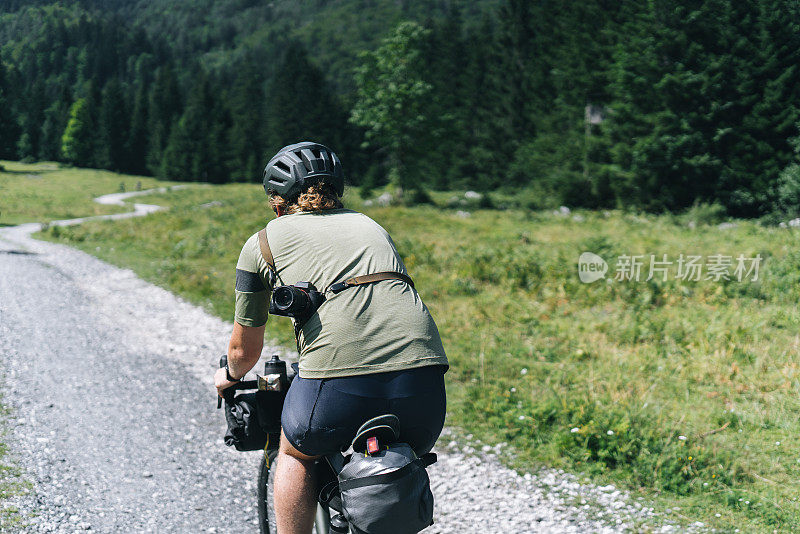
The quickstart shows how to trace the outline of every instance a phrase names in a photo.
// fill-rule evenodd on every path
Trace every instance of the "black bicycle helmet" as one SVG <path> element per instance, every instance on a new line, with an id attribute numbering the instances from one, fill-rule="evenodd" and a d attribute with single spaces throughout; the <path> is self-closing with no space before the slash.
<path id="1" fill-rule="evenodd" d="M 283 147 L 266 165 L 263 175 L 263 185 L 268 195 L 272 191 L 285 198 L 290 198 L 304 190 L 312 184 L 321 181 L 328 183 L 334 188 L 339 197 L 343 196 L 344 189 L 344 176 L 340 161 L 334 152 L 323 145 L 311 142 L 302 142 Z"/>

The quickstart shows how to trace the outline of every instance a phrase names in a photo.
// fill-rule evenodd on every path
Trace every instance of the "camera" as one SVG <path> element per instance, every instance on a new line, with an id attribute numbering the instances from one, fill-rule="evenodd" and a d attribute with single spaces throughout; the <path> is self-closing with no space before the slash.
<path id="1" fill-rule="evenodd" d="M 325 300 L 325 295 L 317 290 L 311 282 L 299 282 L 293 285 L 287 285 L 276 287 L 273 291 L 269 312 L 271 314 L 290 317 L 293 318 L 298 326 L 302 326 L 314 313 Z"/>

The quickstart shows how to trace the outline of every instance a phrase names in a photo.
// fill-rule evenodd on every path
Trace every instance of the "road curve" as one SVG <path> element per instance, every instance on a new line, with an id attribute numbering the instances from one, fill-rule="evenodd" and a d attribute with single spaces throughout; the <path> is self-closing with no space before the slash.
<path id="1" fill-rule="evenodd" d="M 216 407 L 211 375 L 229 336 L 231 324 L 209 315 L 163 289 L 138 279 L 131 270 L 117 268 L 70 247 L 34 240 L 29 235 L 41 226 L 32 224 L 0 229 L 0 364 L 5 372 L 3 395 L 12 410 L 10 442 L 12 456 L 25 469 L 36 491 L 15 501 L 24 512 L 32 512 L 27 532 L 256 532 L 255 477 L 259 453 L 239 453 L 223 446 L 224 421 Z M 612 487 L 599 487 L 579 483 L 575 477 L 551 470 L 522 475 L 502 467 L 495 455 L 500 448 L 482 450 L 455 438 L 447 429 L 437 448 L 441 459 L 430 469 L 436 504 L 435 524 L 426 533 L 620 532 L 653 520 L 653 511 Z M 51 224 L 77 224 L 74 219 Z"/>

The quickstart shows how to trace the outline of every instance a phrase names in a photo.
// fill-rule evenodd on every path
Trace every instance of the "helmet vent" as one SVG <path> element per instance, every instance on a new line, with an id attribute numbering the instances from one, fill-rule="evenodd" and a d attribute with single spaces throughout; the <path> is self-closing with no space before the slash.
<path id="1" fill-rule="evenodd" d="M 289 172 L 290 170 L 288 165 L 282 161 L 277 161 L 276 163 L 275 161 L 275 166 L 281 170 L 286 171 L 284 172 Z"/>

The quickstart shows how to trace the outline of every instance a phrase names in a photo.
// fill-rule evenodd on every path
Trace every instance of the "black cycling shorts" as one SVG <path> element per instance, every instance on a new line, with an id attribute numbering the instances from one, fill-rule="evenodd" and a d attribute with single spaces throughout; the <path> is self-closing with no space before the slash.
<path id="1" fill-rule="evenodd" d="M 309 379 L 295 377 L 287 394 L 282 414 L 282 429 L 289 442 L 300 452 L 310 456 L 325 455 L 348 448 L 358 429 L 368 419 L 388 413 L 398 416 L 400 424 L 400 441 L 408 443 L 420 455 L 430 451 L 442 430 L 445 418 L 446 398 L 443 375 L 448 367 L 437 365 L 405 370 L 337 378 Z"/>

